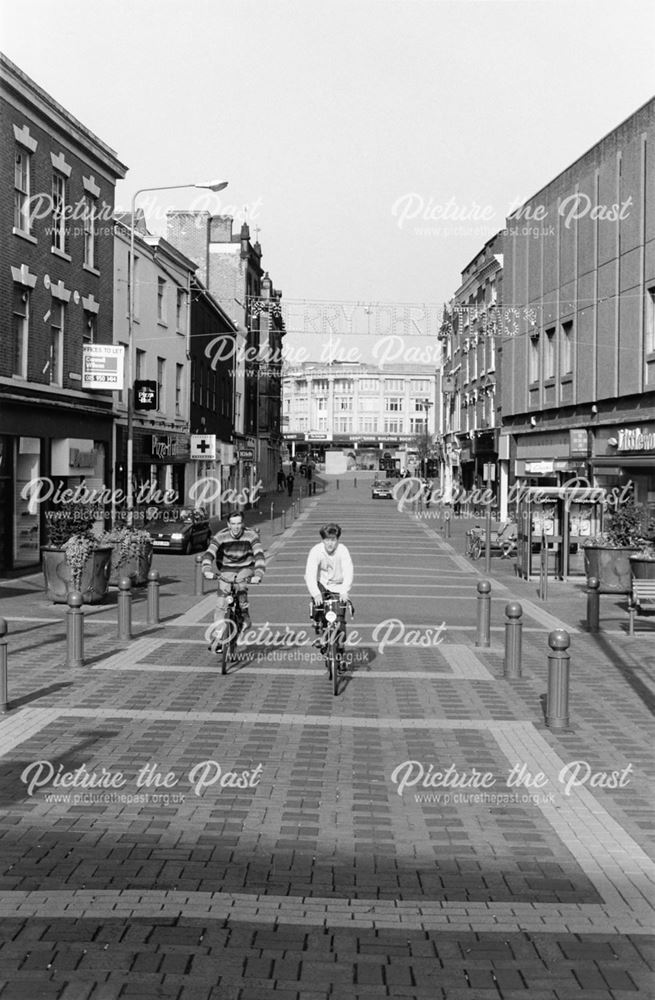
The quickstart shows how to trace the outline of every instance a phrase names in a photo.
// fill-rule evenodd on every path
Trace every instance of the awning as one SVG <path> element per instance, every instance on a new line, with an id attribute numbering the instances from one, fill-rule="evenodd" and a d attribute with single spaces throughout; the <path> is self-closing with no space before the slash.
<path id="1" fill-rule="evenodd" d="M 589 461 L 594 468 L 610 467 L 635 468 L 643 468 L 650 469 L 655 475 L 655 454 L 639 456 L 618 455 L 593 457 Z"/>

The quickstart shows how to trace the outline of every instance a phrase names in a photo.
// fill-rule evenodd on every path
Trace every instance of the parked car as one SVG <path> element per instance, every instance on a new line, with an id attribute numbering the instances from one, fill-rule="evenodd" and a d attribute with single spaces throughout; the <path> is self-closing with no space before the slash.
<path id="1" fill-rule="evenodd" d="M 372 499 L 393 499 L 392 490 L 392 486 L 387 482 L 376 479 L 372 485 Z"/>
<path id="2" fill-rule="evenodd" d="M 145 527 L 150 534 L 154 550 L 166 550 L 190 553 L 196 548 L 204 549 L 212 538 L 212 533 L 207 513 L 203 507 L 193 508 L 180 508 L 158 507 L 148 509 Z"/>

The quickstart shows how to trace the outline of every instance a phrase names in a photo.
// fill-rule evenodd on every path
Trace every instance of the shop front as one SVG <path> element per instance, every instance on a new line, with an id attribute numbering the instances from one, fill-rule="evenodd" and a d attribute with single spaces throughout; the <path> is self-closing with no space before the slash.
<path id="1" fill-rule="evenodd" d="M 594 454 L 591 461 L 595 483 L 609 488 L 616 486 L 623 487 L 630 481 L 634 484 L 634 492 L 637 503 L 641 504 L 650 518 L 655 518 L 655 423 L 642 423 L 638 424 L 625 424 L 599 428 L 595 438 Z"/>
<path id="2" fill-rule="evenodd" d="M 564 487 L 575 479 L 586 477 L 588 472 L 589 436 L 586 429 L 575 428 L 543 433 L 516 435 L 516 456 L 514 464 L 514 472 L 515 486 L 510 492 L 509 500 L 512 501 L 512 493 L 519 492 L 521 487 L 537 486 L 544 487 Z"/>
<path id="3" fill-rule="evenodd" d="M 187 465 L 191 470 L 190 434 L 182 432 L 167 431 L 155 433 L 151 430 L 136 428 L 133 437 L 133 481 L 135 509 L 162 502 L 165 495 L 175 502 L 185 503 L 187 479 L 191 480 L 193 472 L 187 473 Z M 117 430 L 117 460 L 115 472 L 115 487 L 125 495 L 127 488 L 126 472 L 127 460 L 127 436 L 125 427 L 119 426 Z"/>
<path id="4" fill-rule="evenodd" d="M 111 410 L 107 408 L 86 406 L 80 401 L 79 409 L 57 408 L 33 399 L 28 402 L 3 400 L 0 406 L 0 419 L 2 426 L 0 437 L 0 573 L 38 566 L 41 558 L 41 547 L 46 544 L 48 519 L 57 508 L 63 490 L 101 490 L 108 481 L 111 464 L 112 429 Z"/>

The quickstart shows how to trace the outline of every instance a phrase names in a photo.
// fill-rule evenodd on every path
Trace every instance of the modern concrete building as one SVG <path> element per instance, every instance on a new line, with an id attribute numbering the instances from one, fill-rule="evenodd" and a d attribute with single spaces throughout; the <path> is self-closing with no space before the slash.
<path id="1" fill-rule="evenodd" d="M 533 196 L 507 220 L 504 261 L 504 302 L 501 335 L 503 358 L 502 406 L 503 432 L 511 440 L 516 480 L 522 484 L 560 485 L 576 476 L 589 477 L 595 485 L 612 486 L 634 481 L 637 498 L 655 514 L 655 197 L 655 99 L 649 101 Z"/>

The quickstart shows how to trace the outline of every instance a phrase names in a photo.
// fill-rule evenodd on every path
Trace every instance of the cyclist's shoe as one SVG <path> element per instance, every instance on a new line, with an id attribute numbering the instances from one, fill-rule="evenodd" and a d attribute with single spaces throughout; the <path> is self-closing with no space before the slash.
<path id="1" fill-rule="evenodd" d="M 208 649 L 211 653 L 215 654 L 219 652 L 222 646 L 222 629 L 214 631 L 209 642 Z"/>
<path id="2" fill-rule="evenodd" d="M 312 646 L 318 649 L 322 654 L 326 651 L 327 647 L 327 643 L 322 636 L 318 636 L 312 643 Z"/>

